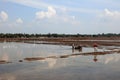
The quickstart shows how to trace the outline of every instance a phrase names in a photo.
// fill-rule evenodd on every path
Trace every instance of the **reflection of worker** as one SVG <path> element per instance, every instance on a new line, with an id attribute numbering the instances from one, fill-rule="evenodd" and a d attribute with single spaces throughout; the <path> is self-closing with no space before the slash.
<path id="1" fill-rule="evenodd" d="M 74 48 L 72 48 L 72 53 L 74 53 Z"/>
<path id="2" fill-rule="evenodd" d="M 83 46 L 79 45 L 79 52 L 82 52 L 82 47 Z"/>
<path id="3" fill-rule="evenodd" d="M 97 56 L 98 55 L 94 55 L 94 57 L 93 61 L 96 62 L 98 61 Z"/>
<path id="4" fill-rule="evenodd" d="M 94 50 L 94 52 L 98 52 L 97 51 L 98 44 L 96 43 L 93 44 Z"/>

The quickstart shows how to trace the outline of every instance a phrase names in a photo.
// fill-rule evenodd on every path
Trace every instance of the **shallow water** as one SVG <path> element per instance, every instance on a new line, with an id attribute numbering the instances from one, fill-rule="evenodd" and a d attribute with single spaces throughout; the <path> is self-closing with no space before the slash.
<path id="1" fill-rule="evenodd" d="M 76 50 L 73 52 L 71 48 L 71 46 L 53 45 L 37 44 L 18 43 L 10 42 L 12 43 L 0 43 L 0 60 L 4 60 L 9 62 L 11 63 L 8 63 L 0 64 L 0 80 L 119 80 L 120 78 L 120 54 L 116 53 L 111 54 L 99 55 L 81 55 L 71 56 L 63 58 L 47 58 L 45 57 L 53 56 L 70 55 L 75 53 L 88 52 L 93 52 L 94 50 L 93 48 L 85 47 L 83 47 L 82 51 Z M 28 58 L 31 57 L 43 57 L 46 59 L 33 61 L 28 61 L 24 60 L 24 58 Z M 102 49 L 99 49 L 99 51 L 102 51 Z M 18 60 L 22 60 L 21 62 Z M 96 59 L 96 63 L 95 61 Z"/>

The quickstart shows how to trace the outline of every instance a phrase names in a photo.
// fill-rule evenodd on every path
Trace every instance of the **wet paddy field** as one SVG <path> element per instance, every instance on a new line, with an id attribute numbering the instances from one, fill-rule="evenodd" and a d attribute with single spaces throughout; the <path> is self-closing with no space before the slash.
<path id="1" fill-rule="evenodd" d="M 35 42 L 31 44 L 30 43 L 18 42 L 1 42 L 0 45 L 0 80 L 119 80 L 120 76 L 120 46 L 106 46 L 104 45 L 97 48 L 97 52 L 93 50 L 95 49 L 94 48 L 90 46 L 84 46 L 83 45 L 82 50 L 73 50 L 71 46 L 67 45 L 63 45 L 45 44 L 35 44 Z"/>

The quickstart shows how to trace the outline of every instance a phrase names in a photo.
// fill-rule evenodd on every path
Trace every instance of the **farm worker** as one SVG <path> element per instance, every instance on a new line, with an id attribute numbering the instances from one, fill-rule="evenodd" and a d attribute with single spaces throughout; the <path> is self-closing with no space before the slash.
<path id="1" fill-rule="evenodd" d="M 74 42 L 72 45 L 72 49 L 76 48 L 75 47 Z"/>
<path id="2" fill-rule="evenodd" d="M 97 47 L 98 47 L 97 43 L 94 43 L 93 46 L 94 48 L 94 52 L 97 52 Z"/>

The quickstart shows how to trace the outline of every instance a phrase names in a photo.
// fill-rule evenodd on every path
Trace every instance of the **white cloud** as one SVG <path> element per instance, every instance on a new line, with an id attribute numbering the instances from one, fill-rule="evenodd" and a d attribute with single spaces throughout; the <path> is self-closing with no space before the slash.
<path id="1" fill-rule="evenodd" d="M 53 7 L 49 6 L 47 11 L 45 12 L 46 11 L 42 11 L 36 12 L 36 15 L 35 13 L 37 21 L 39 22 L 39 20 L 44 19 L 48 19 L 43 21 L 47 21 L 49 23 L 59 24 L 64 23 L 75 25 L 78 25 L 80 22 L 76 20 L 76 17 L 75 16 L 71 16 L 64 12 L 66 11 L 61 12 L 63 13 L 57 13 L 55 9 Z M 41 21 L 40 20 L 40 22 L 41 22 Z"/>
<path id="2" fill-rule="evenodd" d="M 77 25 L 80 24 L 80 21 L 77 21 L 75 16 L 71 16 L 65 15 L 67 16 L 62 16 L 61 19 L 62 20 L 67 23 L 69 23 L 73 25 Z"/>
<path id="3" fill-rule="evenodd" d="M 1 10 L 0 17 L 2 21 L 6 21 L 8 18 L 8 14 L 6 12 L 2 11 Z"/>
<path id="4" fill-rule="evenodd" d="M 103 17 L 108 18 L 111 19 L 109 18 L 114 19 L 119 19 L 120 17 L 120 12 L 118 11 L 111 11 L 108 9 L 104 9 L 104 11 L 102 15 L 100 16 Z"/>
<path id="5" fill-rule="evenodd" d="M 48 3 L 43 0 L 6 0 L 13 3 L 15 3 L 26 6 L 39 9 L 44 9 L 49 7 L 47 6 L 52 6 L 57 9 L 61 11 L 67 11 L 78 12 L 82 13 L 80 12 L 87 13 L 94 13 L 98 12 L 98 9 L 94 9 L 84 8 L 80 8 L 74 7 L 74 9 L 72 5 L 71 7 L 66 5 L 60 4 L 62 5 L 58 4 L 60 5 L 53 4 L 55 3 L 52 4 Z M 66 1 L 64 1 L 64 3 L 69 3 Z"/>
<path id="6" fill-rule="evenodd" d="M 50 18 L 56 15 L 56 11 L 52 6 L 48 6 L 48 11 L 47 12 L 43 11 L 36 12 L 36 18 L 39 19 Z"/>
<path id="7" fill-rule="evenodd" d="M 23 22 L 24 21 L 20 18 L 19 17 L 16 21 L 17 23 L 22 24 Z"/>
<path id="8" fill-rule="evenodd" d="M 110 11 L 107 9 L 104 10 L 106 15 L 114 17 L 120 17 L 120 12 L 118 11 Z"/>
<path id="9" fill-rule="evenodd" d="M 44 7 L 45 8 L 49 6 L 50 5 L 46 3 L 41 0 L 6 0 L 13 3 L 15 3 L 26 6 L 40 9 Z"/>
<path id="10" fill-rule="evenodd" d="M 120 22 L 120 11 L 111 11 L 108 9 L 104 9 L 102 13 L 100 13 L 98 18 L 99 20 L 100 21 L 107 26 L 118 26 L 118 23 L 120 26 L 119 20 Z"/>
<path id="11" fill-rule="evenodd" d="M 113 16 L 114 14 L 115 13 L 111 12 L 107 9 L 104 10 L 105 14 L 105 15 L 109 16 Z"/>
<path id="12" fill-rule="evenodd" d="M 54 8 L 53 6 L 48 6 L 47 9 L 47 11 L 40 11 L 35 13 L 36 18 L 39 23 L 39 20 L 43 19 L 48 22 L 48 23 L 52 23 L 56 24 L 54 23 L 58 24 L 61 23 L 65 23 L 74 25 L 78 25 L 80 22 L 81 21 L 77 21 L 75 16 L 68 15 L 67 13 L 67 9 L 64 7 L 63 7 L 58 10 L 58 8 Z M 57 9 L 57 10 L 56 11 L 56 9 Z M 47 19 L 48 20 L 46 20 L 46 19 Z"/>
<path id="13" fill-rule="evenodd" d="M 90 8 L 86 7 L 83 7 L 79 8 L 81 7 L 69 6 L 71 4 L 72 4 L 77 6 L 81 4 L 78 4 L 78 1 L 74 1 L 72 2 L 68 0 L 61 0 L 60 2 L 63 2 L 64 1 L 64 4 L 59 3 L 59 5 L 55 4 L 54 2 L 48 3 L 47 1 L 41 0 L 6 0 L 13 3 L 15 3 L 20 4 L 26 6 L 40 9 L 44 9 L 48 7 L 48 6 L 52 6 L 58 10 L 58 12 L 63 11 L 77 12 L 81 13 L 94 14 L 98 13 L 102 10 L 96 8 L 99 6 L 100 5 L 104 6 L 102 7 L 106 7 L 106 6 L 112 9 L 112 8 L 116 7 L 118 8 L 119 6 L 119 1 L 115 1 L 111 0 L 107 1 L 108 0 L 91 0 L 87 2 L 91 4 L 90 5 L 92 4 L 90 3 L 95 4 L 96 7 L 94 8 L 88 7 Z M 109 10 L 107 9 L 104 11 L 107 12 L 109 15 Z M 43 13 L 44 12 L 40 13 L 43 14 Z M 41 16 L 42 17 L 45 15 Z M 67 5 L 68 3 L 69 5 Z M 98 5 L 97 7 L 97 3 Z M 40 14 L 39 12 L 38 14 Z M 111 6 L 112 4 L 112 7 Z"/>
<path id="14" fill-rule="evenodd" d="M 107 9 L 102 10 L 98 15 L 97 13 L 95 18 L 92 19 L 94 20 L 91 20 L 91 23 L 93 24 L 90 24 L 96 27 L 94 29 L 98 30 L 99 33 L 103 33 L 101 32 L 108 33 L 119 33 L 120 31 L 119 32 L 120 28 L 119 25 L 120 27 L 120 21 L 119 23 L 120 19 L 120 11 L 110 10 L 106 8 Z"/>

